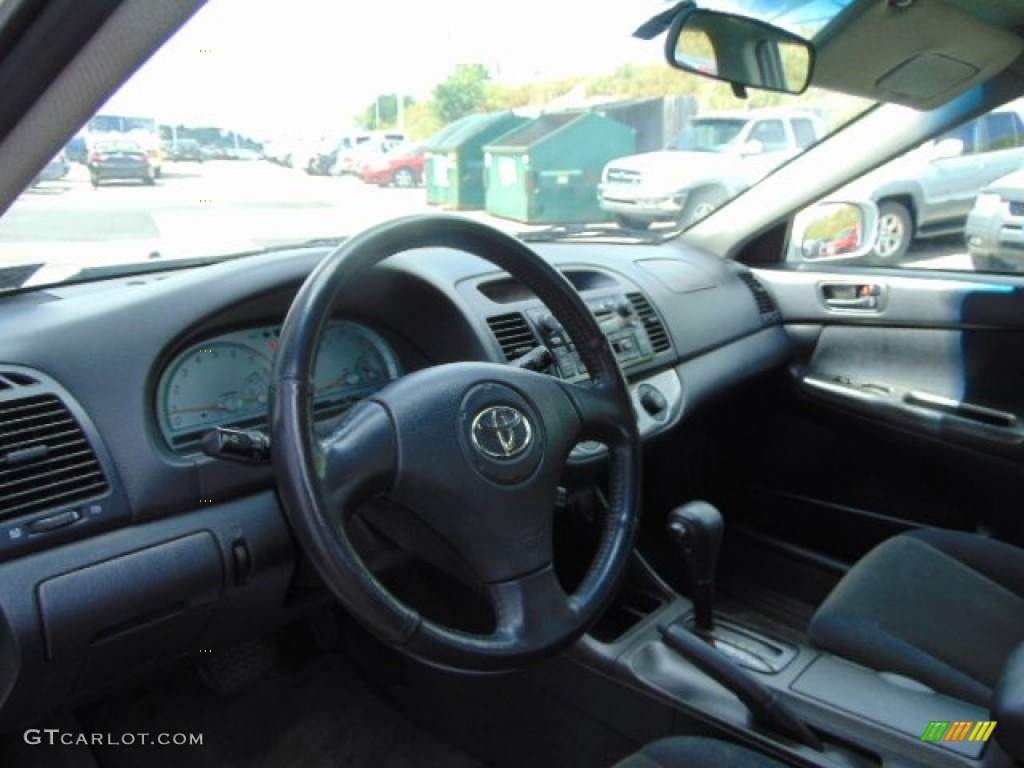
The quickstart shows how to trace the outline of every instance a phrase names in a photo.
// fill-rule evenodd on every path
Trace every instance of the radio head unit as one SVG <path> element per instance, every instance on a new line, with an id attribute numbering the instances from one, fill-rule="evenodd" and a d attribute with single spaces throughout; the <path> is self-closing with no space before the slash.
<path id="1" fill-rule="evenodd" d="M 642 320 L 631 301 L 622 292 L 598 297 L 589 297 L 584 300 L 608 340 L 620 366 L 624 369 L 644 363 L 654 358 L 655 350 Z M 551 352 L 558 375 L 564 379 L 587 377 L 588 373 L 575 346 L 557 319 L 545 307 L 527 310 L 529 321 L 544 344 Z"/>

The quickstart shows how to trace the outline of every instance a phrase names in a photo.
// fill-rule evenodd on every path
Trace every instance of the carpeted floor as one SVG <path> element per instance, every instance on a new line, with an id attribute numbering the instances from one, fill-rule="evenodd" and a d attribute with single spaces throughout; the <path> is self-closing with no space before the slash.
<path id="1" fill-rule="evenodd" d="M 203 734 L 202 746 L 95 746 L 88 748 L 25 746 L 12 737 L 1 751 L 6 768 L 36 767 L 41 765 L 110 768 L 364 768 L 485 768 L 483 764 L 409 722 L 389 704 L 369 689 L 339 656 L 324 653 L 291 673 L 278 666 L 243 691 L 222 696 L 211 691 L 194 670 L 184 671 L 136 692 L 118 695 L 79 713 L 78 726 L 81 733 L 125 734 L 130 733 Z"/>

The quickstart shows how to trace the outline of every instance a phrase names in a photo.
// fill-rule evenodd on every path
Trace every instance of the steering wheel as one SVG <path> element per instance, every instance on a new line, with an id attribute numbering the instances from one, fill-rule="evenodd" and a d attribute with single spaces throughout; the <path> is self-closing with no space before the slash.
<path id="1" fill-rule="evenodd" d="M 481 223 L 447 214 L 404 217 L 375 227 L 344 242 L 318 265 L 298 291 L 282 328 L 273 378 L 271 432 L 275 470 L 282 500 L 295 535 L 333 594 L 379 639 L 434 666 L 474 671 L 507 670 L 558 652 L 576 640 L 609 603 L 627 566 L 639 512 L 640 448 L 634 413 L 622 373 L 596 321 L 569 282 L 522 242 Z M 591 375 L 592 386 L 573 385 L 547 375 L 500 364 L 465 362 L 441 365 L 405 375 L 353 407 L 328 437 L 316 435 L 313 422 L 314 366 L 320 338 L 341 292 L 369 268 L 396 253 L 431 246 L 451 247 L 477 255 L 509 273 L 535 293 L 567 330 Z M 459 553 L 484 586 L 495 617 L 495 627 L 488 635 L 460 631 L 429 620 L 393 596 L 364 565 L 345 526 L 356 508 L 374 496 L 384 496 L 406 508 Z M 558 483 L 573 445 L 584 440 L 598 440 L 608 446 L 608 510 L 599 547 L 586 575 L 573 594 L 565 594 L 553 569 L 552 518 Z"/>

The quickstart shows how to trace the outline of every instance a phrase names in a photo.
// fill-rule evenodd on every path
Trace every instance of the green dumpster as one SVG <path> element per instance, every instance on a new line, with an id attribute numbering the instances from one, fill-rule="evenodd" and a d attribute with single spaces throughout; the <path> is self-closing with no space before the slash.
<path id="1" fill-rule="evenodd" d="M 437 186 L 432 197 L 428 191 L 428 202 L 433 197 L 437 204 L 455 210 L 472 210 L 484 208 L 485 200 L 484 175 L 484 147 L 527 122 L 527 118 L 506 111 L 481 114 L 476 119 L 463 124 L 441 141 L 431 141 L 431 151 L 434 155 L 429 182 Z"/>
<path id="2" fill-rule="evenodd" d="M 447 149 L 440 151 L 436 148 L 445 146 L 452 135 L 477 123 L 487 117 L 488 113 L 478 113 L 465 116 L 445 126 L 427 140 L 424 147 L 424 183 L 428 205 L 448 205 L 450 188 Z"/>
<path id="3" fill-rule="evenodd" d="M 529 224 L 587 223 L 610 220 L 610 215 L 598 205 L 597 188 L 604 165 L 612 159 L 635 153 L 635 131 L 622 123 L 592 112 L 568 112 L 543 115 L 503 136 L 484 150 L 487 171 L 486 210 L 497 216 Z"/>

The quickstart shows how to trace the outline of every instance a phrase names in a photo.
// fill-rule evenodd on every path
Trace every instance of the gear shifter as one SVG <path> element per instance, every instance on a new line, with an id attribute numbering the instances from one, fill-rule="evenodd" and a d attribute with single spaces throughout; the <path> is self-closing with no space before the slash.
<path id="1" fill-rule="evenodd" d="M 757 720 L 771 728 L 819 751 L 824 748 L 820 739 L 787 704 L 785 700 L 744 668 L 768 674 L 779 672 L 796 654 L 795 649 L 786 649 L 784 645 L 725 623 L 716 629 L 713 616 L 713 597 L 716 568 L 723 532 L 723 517 L 715 507 L 705 501 L 693 501 L 672 510 L 668 516 L 668 534 L 679 547 L 690 578 L 694 611 L 694 632 L 690 632 L 683 619 L 658 627 L 663 643 L 734 694 L 748 707 Z"/>
<path id="2" fill-rule="evenodd" d="M 710 633 L 714 629 L 713 602 L 715 575 L 723 531 L 722 515 L 715 507 L 705 501 L 693 501 L 671 510 L 668 517 L 668 533 L 679 547 L 687 569 L 692 587 L 692 598 L 694 606 L 694 621 L 696 630 L 702 633 Z"/>

